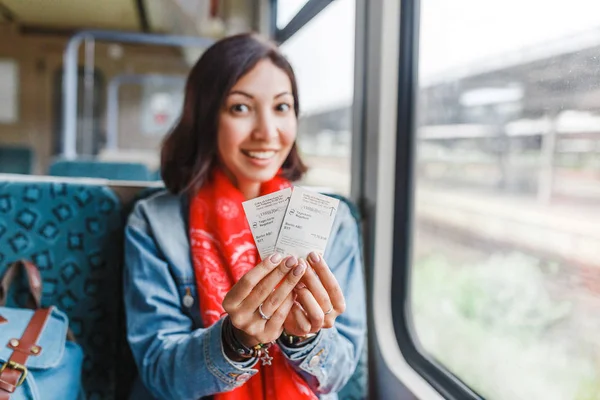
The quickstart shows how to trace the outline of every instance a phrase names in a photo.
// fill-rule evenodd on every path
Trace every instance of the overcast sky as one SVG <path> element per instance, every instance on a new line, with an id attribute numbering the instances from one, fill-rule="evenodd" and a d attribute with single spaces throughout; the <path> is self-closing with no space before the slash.
<path id="1" fill-rule="evenodd" d="M 304 112 L 327 109 L 351 104 L 353 93 L 355 14 L 355 0 L 336 0 L 312 20 L 295 35 L 282 45 L 282 50 L 288 57 L 296 73 L 299 87 L 301 107 Z M 281 3 L 289 4 L 292 9 L 300 8 L 306 0 L 286 0 Z M 290 13 L 283 13 L 288 19 Z"/>
<path id="2" fill-rule="evenodd" d="M 435 75 L 507 53 L 600 27 L 600 0 L 421 0 L 421 49 L 420 70 L 421 78 L 425 80 Z M 331 108 L 350 104 L 353 93 L 355 0 L 336 0 L 286 43 L 282 47 L 294 67 L 298 77 L 302 108 L 306 112 Z M 287 22 L 305 4 L 307 0 L 279 0 L 279 22 Z"/>

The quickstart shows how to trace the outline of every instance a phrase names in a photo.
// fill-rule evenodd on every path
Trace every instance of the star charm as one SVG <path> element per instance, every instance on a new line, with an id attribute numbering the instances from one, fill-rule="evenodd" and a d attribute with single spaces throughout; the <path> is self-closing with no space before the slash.
<path id="1" fill-rule="evenodd" d="M 260 358 L 261 361 L 263 366 L 268 365 L 272 365 L 271 361 L 273 360 L 273 357 L 270 356 L 266 350 L 265 351 L 264 355 Z"/>

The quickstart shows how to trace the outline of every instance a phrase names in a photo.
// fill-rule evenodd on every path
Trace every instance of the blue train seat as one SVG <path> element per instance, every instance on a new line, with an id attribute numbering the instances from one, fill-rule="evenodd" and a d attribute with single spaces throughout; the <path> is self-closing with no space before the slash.
<path id="1" fill-rule="evenodd" d="M 359 362 L 353 375 L 347 383 L 338 394 L 339 400 L 362 400 L 368 398 L 368 349 L 367 351 L 368 341 L 365 336 L 363 351 L 359 360 Z M 361 252 L 361 257 L 364 258 L 362 246 L 363 240 L 362 240 L 361 217 L 360 211 L 356 205 L 346 197 L 340 195 L 327 193 L 328 196 L 336 198 L 347 204 L 358 226 L 358 231 L 360 236 Z"/>
<path id="2" fill-rule="evenodd" d="M 21 174 L 31 174 L 33 161 L 33 152 L 30 148 L 22 147 L 10 147 L 2 146 L 0 149 L 0 173 Z"/>
<path id="3" fill-rule="evenodd" d="M 161 173 L 160 169 L 158 169 L 151 173 L 151 180 L 156 181 L 161 181 L 162 179 Z"/>
<path id="4" fill-rule="evenodd" d="M 115 162 L 109 162 L 94 160 L 64 160 L 60 159 L 52 163 L 49 169 L 49 175 L 53 176 L 103 178 L 113 180 L 146 181 L 154 180 L 152 174 L 149 170 L 146 165 L 139 163 Z"/>
<path id="5" fill-rule="evenodd" d="M 116 394 L 121 335 L 125 328 L 122 322 L 121 279 L 123 216 L 119 200 L 110 189 L 99 186 L 74 183 L 19 181 L 0 181 L 0 273 L 13 261 L 23 258 L 30 259 L 40 268 L 44 286 L 42 302 L 44 306 L 55 305 L 68 314 L 71 328 L 85 353 L 83 383 L 88 399 L 92 400 L 117 398 Z M 24 293 L 24 287 L 12 291 L 8 304 L 24 304 L 19 299 Z"/>

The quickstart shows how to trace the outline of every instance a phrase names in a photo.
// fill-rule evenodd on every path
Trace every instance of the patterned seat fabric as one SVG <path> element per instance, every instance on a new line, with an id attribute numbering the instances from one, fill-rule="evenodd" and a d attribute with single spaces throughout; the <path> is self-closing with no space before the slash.
<path id="1" fill-rule="evenodd" d="M 57 160 L 49 167 L 49 175 L 53 176 L 74 177 L 78 177 L 101 178 L 115 180 L 123 180 L 146 181 L 154 180 L 154 178 L 146 166 L 138 163 L 112 162 L 106 162 L 94 160 Z"/>
<path id="2" fill-rule="evenodd" d="M 116 381 L 115 365 L 118 358 L 120 331 L 124 330 L 120 317 L 121 311 L 121 268 L 123 219 L 119 200 L 110 189 L 96 186 L 47 182 L 0 182 L 0 274 L 10 262 L 23 258 L 30 259 L 39 267 L 44 283 L 42 302 L 44 306 L 55 305 L 68 314 L 71 328 L 85 353 L 83 380 L 88 399 L 115 399 Z M 22 286 L 12 291 L 9 304 L 24 304 L 21 300 L 25 290 Z"/>

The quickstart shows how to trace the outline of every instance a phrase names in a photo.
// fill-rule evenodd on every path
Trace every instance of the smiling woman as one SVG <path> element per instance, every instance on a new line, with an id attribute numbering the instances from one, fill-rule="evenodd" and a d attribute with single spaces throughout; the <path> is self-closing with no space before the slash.
<path id="1" fill-rule="evenodd" d="M 274 45 L 254 35 L 244 34 L 224 39 L 207 50 L 192 69 L 187 80 L 183 111 L 180 121 L 166 139 L 162 151 L 162 174 L 168 191 L 138 202 L 126 229 L 125 286 L 124 290 L 128 325 L 128 339 L 143 382 L 137 386 L 132 398 L 193 399 L 211 396 L 218 400 L 277 399 L 317 399 L 322 393 L 334 400 L 355 371 L 363 348 L 366 326 L 365 300 L 358 229 L 348 207 L 342 204 L 336 214 L 327 250 L 322 254 L 313 251 L 306 259 L 269 253 L 261 261 L 242 208 L 243 201 L 287 188 L 306 171 L 295 145 L 299 105 L 296 81 L 290 65 Z M 194 372 L 173 376 L 175 369 Z"/>

